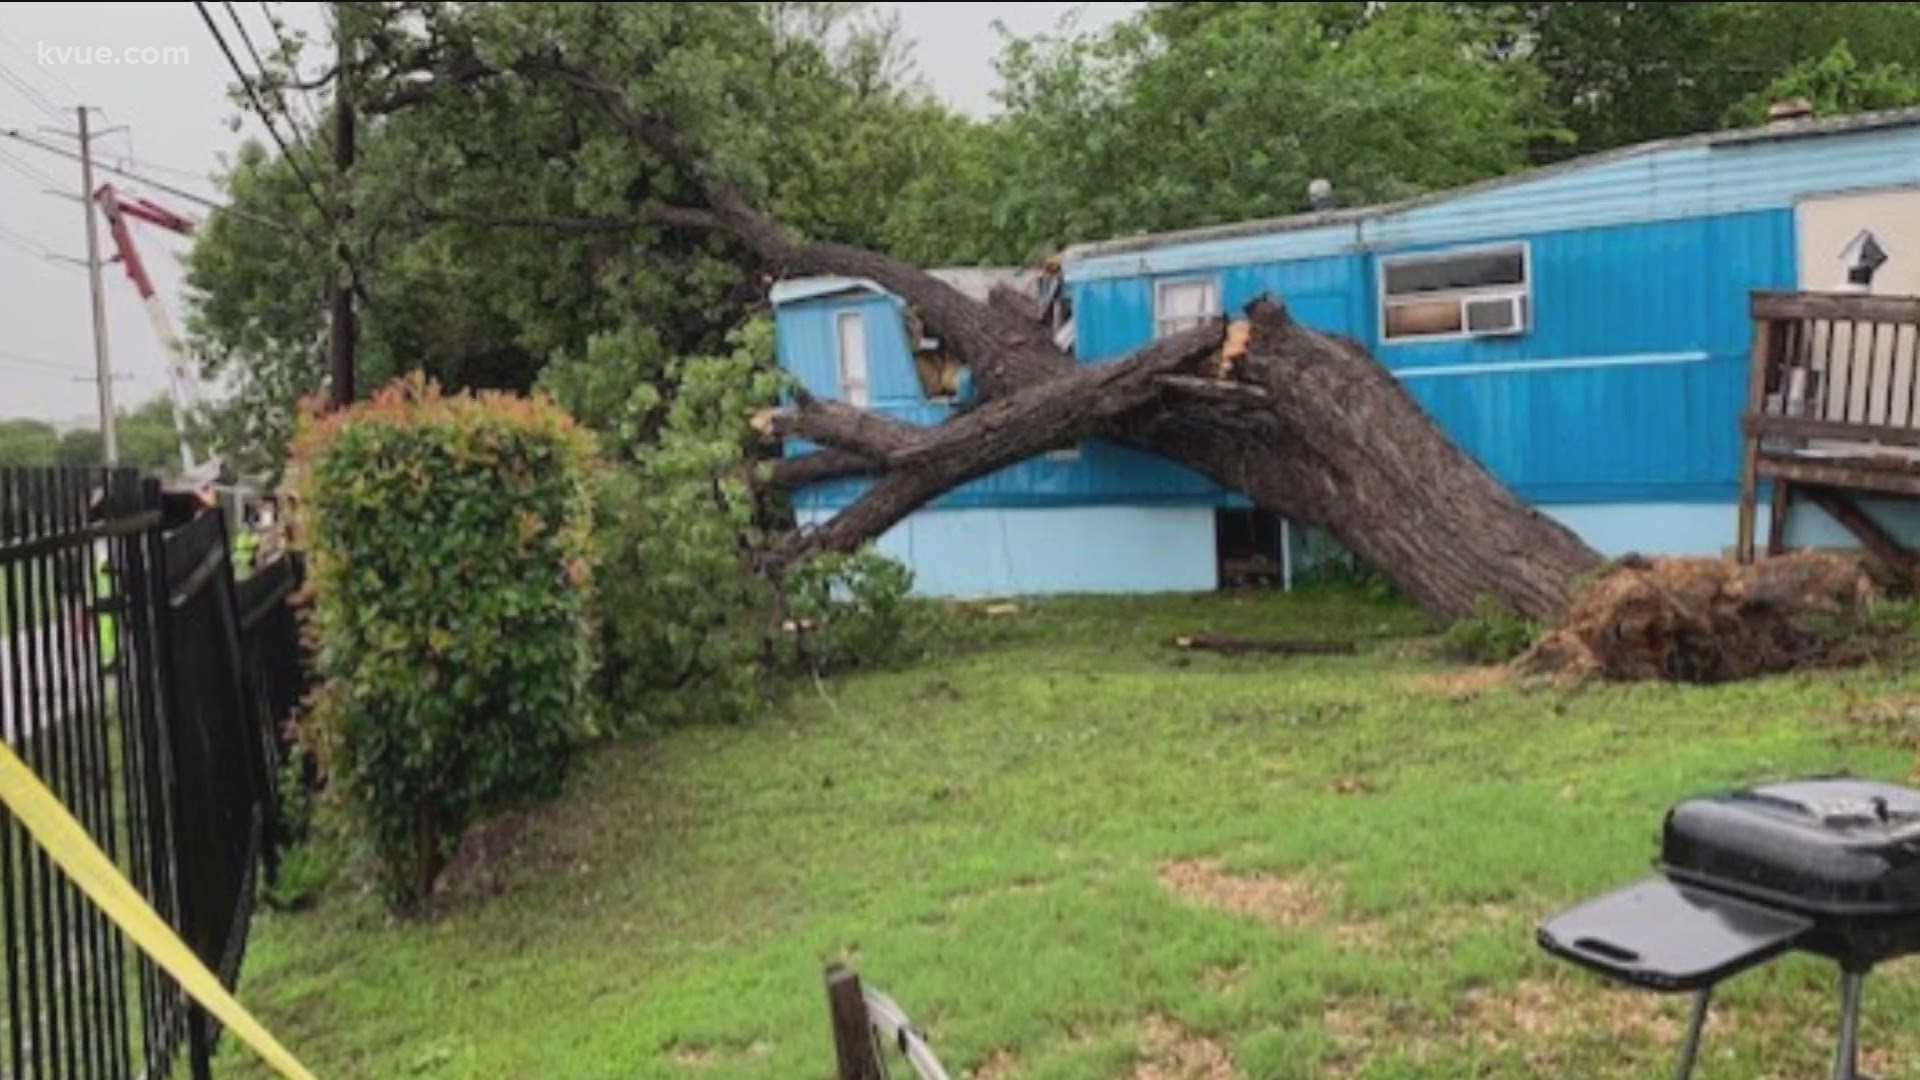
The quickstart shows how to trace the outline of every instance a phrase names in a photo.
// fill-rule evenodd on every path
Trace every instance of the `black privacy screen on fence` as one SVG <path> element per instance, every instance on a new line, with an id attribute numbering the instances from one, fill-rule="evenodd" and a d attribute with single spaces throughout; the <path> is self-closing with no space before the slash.
<path id="1" fill-rule="evenodd" d="M 151 904 L 231 986 L 239 971 L 255 894 L 255 874 L 272 829 L 270 784 L 279 732 L 299 694 L 297 637 L 292 635 L 291 577 L 250 591 L 256 638 L 246 635 L 223 516 L 212 510 L 170 524 L 158 484 L 129 471 L 0 469 L 0 727 L 8 744 L 58 796 Z M 206 1077 L 214 1035 L 203 1015 L 70 884 L 11 816 L 0 812 L 0 940 L 5 962 L 0 1043 L 0 1077 L 169 1077 L 183 1061 L 192 1076 Z"/>

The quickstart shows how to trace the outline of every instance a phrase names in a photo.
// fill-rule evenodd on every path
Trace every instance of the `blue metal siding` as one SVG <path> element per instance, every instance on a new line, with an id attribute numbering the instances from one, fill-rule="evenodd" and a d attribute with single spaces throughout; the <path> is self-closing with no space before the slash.
<path id="1" fill-rule="evenodd" d="M 1043 456 L 1032 458 L 960 486 L 930 504 L 936 508 L 1066 506 L 1123 503 L 1145 505 L 1158 504 L 1227 505 L 1232 497 L 1205 477 L 1165 458 L 1095 439 L 1082 443 L 1078 460 L 1062 461 Z M 843 480 L 809 486 L 794 497 L 796 507 L 804 509 L 831 509 L 847 505 L 865 491 L 867 480 Z"/>
<path id="2" fill-rule="evenodd" d="M 841 398 L 837 321 L 842 313 L 858 313 L 864 318 L 868 360 L 869 391 L 875 406 L 921 404 L 924 400 L 897 302 L 892 297 L 855 293 L 780 306 L 776 312 L 777 357 L 782 366 L 794 374 L 809 392 L 822 398 Z"/>
<path id="3" fill-rule="evenodd" d="M 1148 278 L 1091 281 L 1072 286 L 1076 329 L 1076 352 L 1082 360 L 1095 362 L 1120 356 L 1151 340 L 1153 332 L 1153 283 Z"/>
<path id="4" fill-rule="evenodd" d="M 840 399 L 836 319 L 842 312 L 859 312 L 866 320 L 870 391 L 874 410 L 909 423 L 932 426 L 950 417 L 953 405 L 926 399 L 918 380 L 898 303 L 892 297 L 853 293 L 783 304 L 776 310 L 777 358 L 810 393 L 823 398 Z M 1002 506 L 1038 507 L 1112 503 L 1224 505 L 1232 498 L 1201 475 L 1165 459 L 1098 440 L 1082 444 L 1078 460 L 1031 459 L 963 485 L 934 503 L 939 508 Z M 811 486 L 794 496 L 798 509 L 823 510 L 846 506 L 867 488 L 866 480 L 845 480 Z M 817 447 L 796 439 L 787 445 L 789 455 L 810 452 Z"/>
<path id="5" fill-rule="evenodd" d="M 1793 215 L 1789 209 L 1518 236 L 1513 234 L 1476 236 L 1473 244 L 1523 240 L 1530 246 L 1533 329 L 1515 337 L 1379 343 L 1375 255 L 1354 255 L 1219 269 L 1223 305 L 1231 312 L 1265 291 L 1279 295 L 1304 323 L 1367 341 L 1451 436 L 1525 497 L 1542 502 L 1720 498 L 1737 478 L 1737 424 L 1750 336 L 1746 297 L 1753 288 L 1791 287 L 1795 279 Z M 1098 360 L 1136 348 L 1151 338 L 1151 278 L 1084 281 L 1074 285 L 1083 355 Z"/>
<path id="6" fill-rule="evenodd" d="M 1358 336 L 1367 321 L 1365 258 L 1357 255 L 1226 268 L 1216 272 L 1223 311 L 1234 312 L 1264 293 L 1284 297 L 1297 319 L 1320 330 Z M 1151 341 L 1154 329 L 1153 295 L 1156 278 L 1090 280 L 1071 286 L 1077 327 L 1077 353 L 1083 361 L 1096 361 L 1119 357 Z M 1190 277 L 1191 273 L 1171 276 Z"/>
<path id="7" fill-rule="evenodd" d="M 877 543 L 878 550 L 914 568 L 916 595 L 964 597 L 1074 593 L 1111 593 L 1208 591 L 1217 587 L 1213 511 L 1203 507 L 1108 505 L 1065 508 L 1019 508 L 997 507 L 922 510 L 887 532 Z M 823 512 L 802 512 L 802 524 L 815 524 L 829 515 Z"/>
<path id="8" fill-rule="evenodd" d="M 1531 331 L 1514 337 L 1380 343 L 1376 312 L 1378 257 L 1368 253 L 1217 269 L 1222 305 L 1233 311 L 1266 291 L 1278 294 L 1304 323 L 1365 341 L 1455 440 L 1529 500 L 1548 504 L 1717 500 L 1729 496 L 1737 477 L 1737 426 L 1749 339 L 1746 298 L 1753 288 L 1791 287 L 1795 282 L 1794 227 L 1791 209 L 1537 233 L 1475 236 L 1474 244 L 1521 240 L 1529 244 L 1533 313 Z M 1125 502 L 1239 505 L 1241 501 L 1188 469 L 1149 455 L 1090 440 L 1078 461 L 1030 460 L 965 485 L 940 500 L 938 507 L 1053 506 Z M 921 400 L 897 307 L 890 298 L 808 300 L 781 308 L 781 358 L 815 394 L 838 396 L 833 315 L 852 306 L 867 314 L 871 376 L 878 409 L 914 423 L 938 423 L 951 407 Z M 1153 277 L 1073 283 L 1082 359 L 1096 361 L 1127 353 L 1151 340 Z M 798 497 L 802 507 L 830 510 L 858 497 L 864 481 L 818 485 Z"/>
<path id="9" fill-rule="evenodd" d="M 1111 278 L 1172 274 L 1356 252 L 1473 241 L 1490 236 L 1509 236 L 1790 208 L 1796 199 L 1813 194 L 1920 183 L 1920 125 L 1800 138 L 1714 145 L 1650 145 L 1642 150 L 1551 170 L 1402 209 L 1336 224 L 1168 245 L 1140 251 L 1073 259 L 1066 266 L 1068 281 L 1084 283 Z"/>
<path id="10" fill-rule="evenodd" d="M 1746 297 L 1755 288 L 1790 287 L 1795 279 L 1792 213 L 1771 211 L 1684 221 L 1565 231 L 1532 238 L 1534 329 L 1518 337 L 1382 344 L 1375 351 L 1452 437 L 1524 497 L 1541 502 L 1582 502 L 1624 499 L 1695 499 L 1725 495 L 1737 479 L 1738 424 L 1750 336 Z"/>

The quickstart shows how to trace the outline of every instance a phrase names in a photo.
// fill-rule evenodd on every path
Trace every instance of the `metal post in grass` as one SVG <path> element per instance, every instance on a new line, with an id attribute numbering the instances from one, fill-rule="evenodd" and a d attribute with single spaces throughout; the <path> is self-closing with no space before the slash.
<path id="1" fill-rule="evenodd" d="M 885 1076 L 875 1049 L 870 1018 L 858 975 L 843 965 L 835 962 L 826 968 L 825 980 L 837 1057 L 837 1080 L 884 1080 Z"/>

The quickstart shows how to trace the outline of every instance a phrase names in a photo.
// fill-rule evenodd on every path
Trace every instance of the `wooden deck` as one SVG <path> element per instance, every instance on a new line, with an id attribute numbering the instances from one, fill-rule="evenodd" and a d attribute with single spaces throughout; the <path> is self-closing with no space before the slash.
<path id="1" fill-rule="evenodd" d="M 1766 549 L 1770 555 L 1784 552 L 1787 522 L 1797 500 L 1813 503 L 1854 534 L 1877 563 L 1911 580 L 1917 559 L 1857 504 L 1859 494 L 1920 498 L 1920 298 L 1857 294 L 1761 292 L 1752 297 L 1754 335 L 1743 425 L 1742 489 L 1739 510 L 1738 558 L 1745 563 L 1756 555 L 1757 503 L 1763 483 L 1770 488 L 1771 510 Z"/>

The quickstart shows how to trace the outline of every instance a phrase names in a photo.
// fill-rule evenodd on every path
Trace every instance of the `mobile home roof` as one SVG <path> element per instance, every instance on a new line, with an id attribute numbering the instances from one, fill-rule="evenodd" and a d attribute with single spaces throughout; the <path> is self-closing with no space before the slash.
<path id="1" fill-rule="evenodd" d="M 1585 224 L 1679 216 L 1781 201 L 1796 187 L 1813 190 L 1920 181 L 1920 139 L 1907 139 L 1855 153 L 1857 169 L 1824 154 L 1810 176 L 1772 169 L 1747 188 L 1725 182 L 1710 163 L 1715 151 L 1755 147 L 1821 137 L 1920 128 L 1920 107 L 1843 116 L 1774 122 L 1760 127 L 1685 136 L 1633 145 L 1398 201 L 1120 238 L 1072 246 L 1062 253 L 1069 281 L 1191 270 L 1239 263 L 1309 257 L 1366 248 L 1459 240 L 1525 226 L 1552 227 L 1577 216 Z M 1660 176 L 1647 166 L 1657 159 L 1675 166 Z M 1419 228 L 1388 228 L 1389 221 L 1412 222 L 1424 218 Z M 1647 191 L 1646 199 L 1619 199 L 1635 188 Z M 1534 188 L 1540 198 L 1521 198 L 1520 188 Z M 1603 185 L 1614 200 L 1591 198 Z M 1504 203 L 1515 213 L 1491 213 Z M 1582 191 L 1582 173 L 1594 180 Z M 1449 214 L 1451 207 L 1476 210 Z"/>

